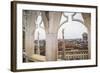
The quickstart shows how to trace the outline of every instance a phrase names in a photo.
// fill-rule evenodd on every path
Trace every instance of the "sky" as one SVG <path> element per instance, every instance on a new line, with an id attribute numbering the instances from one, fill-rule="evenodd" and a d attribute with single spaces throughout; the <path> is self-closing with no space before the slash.
<path id="1" fill-rule="evenodd" d="M 66 16 L 68 16 L 68 22 L 65 23 L 59 28 L 58 33 L 58 39 L 62 39 L 62 29 L 64 29 L 64 38 L 67 39 L 73 39 L 82 38 L 82 34 L 85 32 L 88 33 L 87 28 L 81 23 L 76 21 L 72 21 L 72 18 L 69 17 L 74 13 L 67 13 L 67 12 L 63 14 Z M 43 28 L 39 28 L 39 25 L 38 25 L 41 20 L 41 16 L 40 15 L 37 19 L 37 21 L 40 21 L 36 23 L 38 24 L 37 25 L 38 27 L 35 32 L 35 39 L 38 39 L 38 36 L 40 40 L 47 38 L 46 37 L 45 32 L 44 28 L 43 30 L 44 26 L 43 22 L 41 25 Z M 83 18 L 82 17 L 81 13 L 75 13 L 77 14 L 73 17 L 76 19 L 80 20 L 84 22 Z M 64 23 L 63 22 L 67 20 L 67 18 L 62 15 L 60 24 Z M 38 34 L 39 32 L 39 36 Z"/>

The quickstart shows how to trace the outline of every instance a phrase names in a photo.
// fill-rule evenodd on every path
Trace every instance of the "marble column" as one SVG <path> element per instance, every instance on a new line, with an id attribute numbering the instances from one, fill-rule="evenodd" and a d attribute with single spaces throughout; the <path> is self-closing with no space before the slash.
<path id="1" fill-rule="evenodd" d="M 57 55 L 58 45 L 57 34 L 55 33 L 48 33 L 50 34 L 46 34 L 46 60 L 49 61 L 53 61 L 57 60 Z"/>
<path id="2" fill-rule="evenodd" d="M 91 14 L 89 13 L 82 13 L 82 14 L 84 21 L 84 25 L 87 27 L 88 31 L 88 59 L 92 58 L 91 57 Z"/>
<path id="3" fill-rule="evenodd" d="M 57 59 L 58 43 L 57 35 L 59 24 L 60 26 L 61 12 L 45 12 L 42 14 L 45 27 L 46 33 L 46 60 L 49 61 L 56 61 Z"/>
<path id="4" fill-rule="evenodd" d="M 35 29 L 36 25 L 35 24 L 36 12 L 30 11 L 26 13 L 27 20 L 24 20 L 24 22 L 27 22 L 25 29 L 25 51 L 27 56 L 30 57 L 33 53 L 34 55 L 34 37 Z"/>

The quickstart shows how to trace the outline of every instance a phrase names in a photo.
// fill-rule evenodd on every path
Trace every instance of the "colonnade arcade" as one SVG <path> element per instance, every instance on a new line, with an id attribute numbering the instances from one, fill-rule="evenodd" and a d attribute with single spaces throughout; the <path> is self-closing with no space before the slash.
<path id="1" fill-rule="evenodd" d="M 63 24 L 69 21 L 68 19 L 70 19 L 71 17 L 72 21 L 76 21 L 83 24 L 88 30 L 88 53 L 89 51 L 88 55 L 90 59 L 91 54 L 90 50 L 91 51 L 90 47 L 91 41 L 90 42 L 91 36 L 91 28 L 90 30 L 91 24 L 91 15 L 88 13 L 80 13 L 83 18 L 83 21 L 79 19 L 73 17 L 78 13 L 72 13 L 70 14 L 72 15 L 68 16 L 63 12 L 56 12 L 48 11 L 50 12 L 46 11 L 37 11 L 27 10 L 23 10 L 23 38 L 24 36 L 23 43 L 23 47 L 25 52 L 27 56 L 27 57 L 31 57 L 34 53 L 35 55 L 34 46 L 35 44 L 34 43 L 35 39 L 39 39 L 39 37 L 36 38 L 35 36 L 37 31 L 39 33 L 37 34 L 42 34 L 41 31 L 41 29 L 44 33 L 43 32 L 45 39 L 46 43 L 45 50 L 45 60 L 48 61 L 57 61 L 58 51 L 58 32 L 60 28 L 60 26 L 61 28 Z M 61 21 L 62 14 L 66 19 L 65 21 Z M 40 54 L 39 51 L 40 51 L 38 47 L 38 52 L 36 53 Z"/>

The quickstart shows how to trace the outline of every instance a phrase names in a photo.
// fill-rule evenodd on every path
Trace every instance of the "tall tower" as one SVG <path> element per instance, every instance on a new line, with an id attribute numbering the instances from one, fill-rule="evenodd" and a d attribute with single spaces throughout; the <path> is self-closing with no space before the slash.
<path id="1" fill-rule="evenodd" d="M 82 35 L 83 39 L 83 47 L 88 49 L 88 34 L 87 33 L 83 33 Z"/>
<path id="2" fill-rule="evenodd" d="M 84 40 L 88 40 L 88 34 L 84 32 L 82 35 L 83 39 Z"/>
<path id="3" fill-rule="evenodd" d="M 39 39 L 39 35 L 40 35 L 38 30 L 38 43 L 37 54 L 41 55 L 40 54 L 40 48 Z"/>
<path id="4" fill-rule="evenodd" d="M 65 60 L 66 60 L 66 55 L 65 52 L 66 54 L 65 49 L 65 45 L 64 34 L 64 29 L 62 29 L 62 38 L 63 42 L 62 51 L 62 59 Z"/>

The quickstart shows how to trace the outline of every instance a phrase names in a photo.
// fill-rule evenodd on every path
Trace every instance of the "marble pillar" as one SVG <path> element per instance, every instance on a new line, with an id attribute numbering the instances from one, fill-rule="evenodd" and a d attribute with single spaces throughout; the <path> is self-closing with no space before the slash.
<path id="1" fill-rule="evenodd" d="M 84 25 L 87 27 L 88 31 L 88 59 L 92 58 L 91 57 L 91 14 L 89 13 L 82 13 L 82 14 L 84 21 Z"/>

